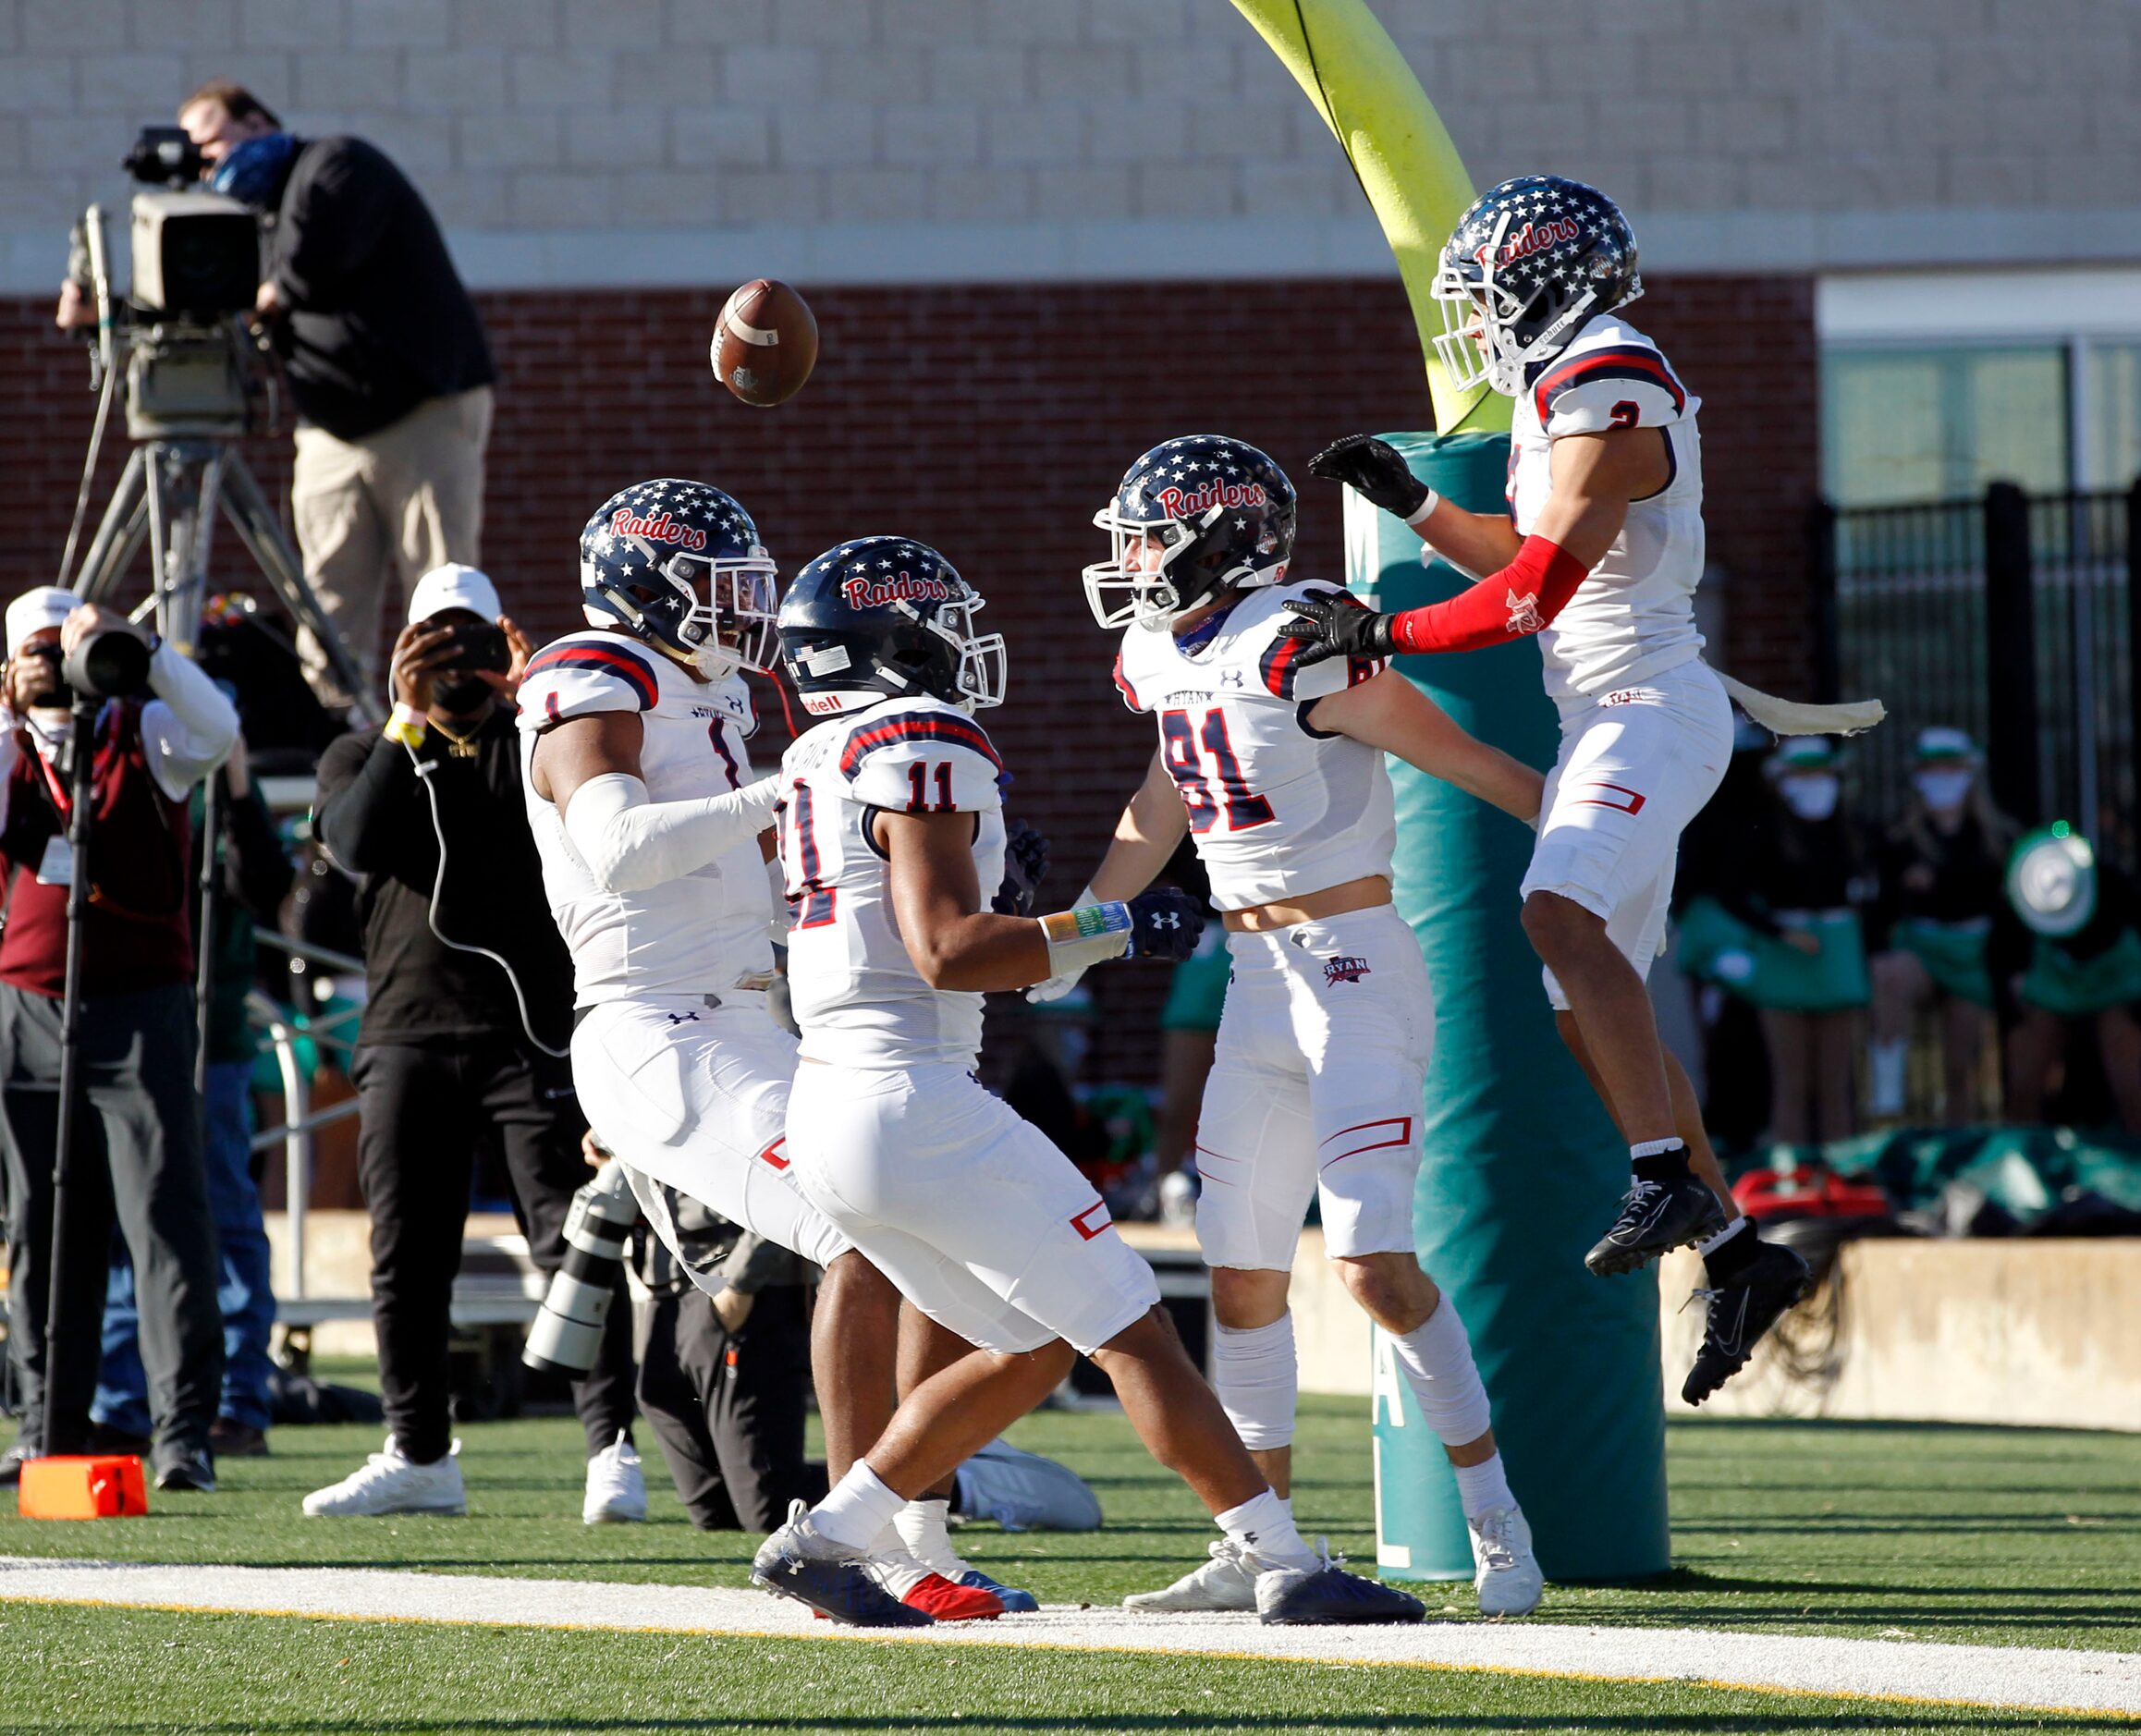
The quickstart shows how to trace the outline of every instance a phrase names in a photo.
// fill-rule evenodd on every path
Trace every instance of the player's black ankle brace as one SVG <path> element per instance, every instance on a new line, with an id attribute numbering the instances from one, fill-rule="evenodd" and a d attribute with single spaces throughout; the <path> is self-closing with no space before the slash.
<path id="1" fill-rule="evenodd" d="M 1706 1271 L 1714 1280 L 1728 1281 L 1744 1270 L 1755 1259 L 1760 1245 L 1756 1228 L 1752 1221 L 1744 1221 L 1704 1256 Z"/>
<path id="2" fill-rule="evenodd" d="M 1686 1179 L 1691 1175 L 1688 1152 L 1684 1145 L 1677 1143 L 1668 1150 L 1631 1157 L 1631 1171 L 1638 1180 L 1659 1184 L 1668 1184 Z"/>

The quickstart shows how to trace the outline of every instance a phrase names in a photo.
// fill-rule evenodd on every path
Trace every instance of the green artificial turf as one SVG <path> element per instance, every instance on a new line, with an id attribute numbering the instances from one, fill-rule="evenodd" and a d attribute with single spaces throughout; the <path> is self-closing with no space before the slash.
<path id="1" fill-rule="evenodd" d="M 270 1731 L 315 1736 L 421 1732 L 875 1731 L 954 1728 L 976 1731 L 1551 1731 L 1822 1732 L 2132 1730 L 2132 1724 L 1973 1708 L 1709 1688 L 1681 1682 L 1623 1684 L 1453 1671 L 1079 1652 L 440 1627 L 0 1605 L 0 1730 L 150 1736 L 175 1731 Z"/>
<path id="2" fill-rule="evenodd" d="M 1692 1421 L 1669 1427 L 1677 1571 L 1665 1581 L 1636 1586 L 1549 1588 L 1539 1619 L 2126 1650 L 2141 1645 L 2141 1438 L 2088 1432 L 1869 1424 Z M 644 1430 L 652 1519 L 645 1526 L 586 1527 L 579 1522 L 583 1448 L 576 1422 L 548 1417 L 463 1428 L 468 1519 L 304 1520 L 300 1496 L 351 1471 L 380 1443 L 377 1430 L 333 1426 L 276 1431 L 272 1459 L 225 1462 L 215 1496 L 153 1496 L 147 1518 L 90 1523 L 0 1520 L 0 1554 L 177 1562 L 386 1567 L 547 1577 L 742 1585 L 754 1537 L 695 1532 L 685 1520 Z M 1212 1529 L 1193 1498 L 1145 1456 L 1119 1415 L 1046 1412 L 1019 1424 L 1010 1438 L 1070 1462 L 1096 1486 L 1108 1519 L 1101 1533 L 1004 1534 L 989 1524 L 963 1529 L 960 1546 L 976 1564 L 1051 1601 L 1105 1602 L 1164 1583 L 1203 1558 Z M 1303 1528 L 1360 1562 L 1374 1561 L 1365 1401 L 1310 1399 L 1303 1402 L 1295 1500 Z M 1425 1585 L 1431 1614 L 1473 1615 L 1468 1585 Z"/>

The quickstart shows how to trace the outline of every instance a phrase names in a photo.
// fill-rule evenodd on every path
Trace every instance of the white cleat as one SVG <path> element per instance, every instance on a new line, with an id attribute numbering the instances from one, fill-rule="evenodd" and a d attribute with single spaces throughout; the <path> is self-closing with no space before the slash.
<path id="1" fill-rule="evenodd" d="M 463 1515 L 466 1511 L 465 1487 L 458 1459 L 460 1442 L 455 1439 L 448 1453 L 431 1464 L 418 1464 L 403 1457 L 397 1442 L 390 1435 L 382 1452 L 371 1455 L 362 1468 L 338 1483 L 308 1495 L 301 1504 L 305 1517 L 365 1517 L 401 1514 Z"/>
<path id="2" fill-rule="evenodd" d="M 1513 1506 L 1488 1510 L 1468 1522 L 1475 1568 L 1474 1582 L 1482 1614 L 1489 1616 L 1512 1616 L 1531 1613 L 1540 1604 L 1543 1589 L 1543 1576 L 1533 1551 L 1532 1534 L 1521 1510 Z"/>
<path id="3" fill-rule="evenodd" d="M 1231 1539 L 1221 1538 L 1209 1545 L 1210 1559 L 1168 1586 L 1157 1591 L 1128 1595 L 1123 1599 L 1126 1608 L 1148 1612 L 1199 1611 L 1254 1612 L 1257 1608 L 1256 1572 Z"/>
<path id="4" fill-rule="evenodd" d="M 621 1429 L 613 1444 L 588 1461 L 582 1514 L 584 1524 L 642 1522 L 647 1518 L 647 1494 L 639 1456 L 626 1435 Z"/>

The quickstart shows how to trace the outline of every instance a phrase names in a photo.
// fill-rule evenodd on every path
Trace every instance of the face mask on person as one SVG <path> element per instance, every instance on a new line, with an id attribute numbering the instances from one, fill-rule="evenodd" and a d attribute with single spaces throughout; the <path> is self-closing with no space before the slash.
<path id="1" fill-rule="evenodd" d="M 1780 784 L 1780 793 L 1790 811 L 1800 819 L 1812 822 L 1826 820 L 1837 810 L 1841 784 L 1836 776 L 1827 774 L 1804 774 L 1787 777 Z"/>
<path id="2" fill-rule="evenodd" d="M 493 696 L 495 691 L 482 679 L 473 677 L 448 683 L 443 683 L 434 688 L 433 703 L 438 708 L 451 715 L 466 715 L 480 709 L 485 700 Z"/>
<path id="3" fill-rule="evenodd" d="M 1913 779 L 1915 789 L 1927 808 L 1937 813 L 1948 812 L 1959 808 L 1967 797 L 1974 776 L 1969 770 L 1928 771 L 1915 774 Z"/>

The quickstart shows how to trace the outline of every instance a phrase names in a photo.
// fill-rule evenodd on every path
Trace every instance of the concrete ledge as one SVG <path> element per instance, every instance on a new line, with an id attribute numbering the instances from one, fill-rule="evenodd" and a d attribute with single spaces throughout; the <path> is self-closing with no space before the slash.
<path id="1" fill-rule="evenodd" d="M 1752 1364 L 1703 1407 L 1704 1413 L 2066 1426 L 2141 1432 L 2141 1240 L 2029 1241 L 1863 1241 L 1843 1247 L 1832 1273 L 1759 1349 Z M 1661 1275 L 1663 1361 L 1669 1410 L 1685 1414 L 1677 1394 L 1703 1331 L 1700 1304 L 1676 1312 L 1703 1275 L 1694 1253 L 1670 1256 Z"/>

